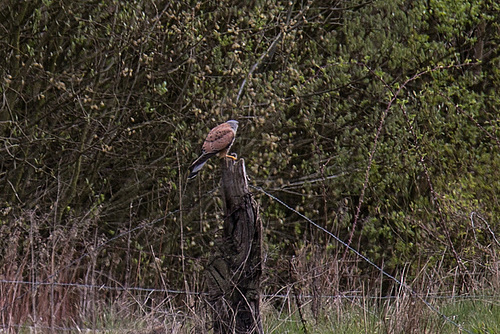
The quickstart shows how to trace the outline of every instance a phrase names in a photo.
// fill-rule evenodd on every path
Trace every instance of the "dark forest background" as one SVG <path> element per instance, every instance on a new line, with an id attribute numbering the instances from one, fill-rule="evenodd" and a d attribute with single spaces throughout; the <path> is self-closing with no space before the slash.
<path id="1" fill-rule="evenodd" d="M 396 277 L 402 277 L 418 291 L 469 293 L 499 290 L 500 140 L 500 5 L 496 0 L 272 1 L 100 1 L 2 0 L 0 10 L 0 280 L 79 283 L 120 287 L 136 286 L 198 292 L 203 291 L 203 269 L 222 224 L 219 161 L 210 161 L 195 180 L 187 182 L 187 167 L 197 157 L 206 134 L 213 126 L 232 118 L 241 122 L 232 150 L 245 160 L 251 184 L 263 189 L 341 238 Z M 265 293 L 272 293 L 292 284 L 301 292 L 317 295 L 359 291 L 393 294 L 394 283 L 289 209 L 256 190 L 265 232 Z M 34 294 L 27 285 L 1 284 L 0 311 L 3 323 L 14 318 L 23 323 L 36 313 L 42 319 L 77 319 L 85 317 L 87 298 L 40 285 Z M 105 305 L 118 297 L 111 291 L 91 296 Z M 180 307 L 191 307 L 181 296 L 171 302 Z M 315 314 L 321 311 L 320 300 L 312 305 Z"/>

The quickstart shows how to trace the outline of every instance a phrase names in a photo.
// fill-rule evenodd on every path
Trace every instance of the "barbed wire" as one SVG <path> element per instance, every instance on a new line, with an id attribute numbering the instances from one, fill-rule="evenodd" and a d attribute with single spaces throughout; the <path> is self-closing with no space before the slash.
<path id="1" fill-rule="evenodd" d="M 175 289 L 151 288 L 146 287 L 130 286 L 116 286 L 76 283 L 55 282 L 39 281 L 35 282 L 22 280 L 14 280 L 0 279 L 0 284 L 29 285 L 38 287 L 43 286 L 51 286 L 70 287 L 82 289 L 108 290 L 111 291 L 131 291 L 153 293 L 180 294 L 187 295 L 207 295 L 203 292 L 190 291 Z M 359 299 L 382 300 L 395 300 L 402 297 L 395 295 L 375 296 L 355 294 L 312 295 L 310 294 L 299 294 L 267 293 L 260 296 L 270 299 L 277 298 L 284 299 L 294 297 L 309 299 L 315 298 L 334 299 Z M 430 299 L 456 299 L 499 300 L 499 296 L 482 294 L 480 295 L 459 295 L 451 293 L 449 294 L 421 294 L 416 293 L 415 296 Z"/>
<path id="2" fill-rule="evenodd" d="M 179 209 L 169 212 L 163 216 L 155 219 L 151 221 L 146 222 L 126 231 L 115 236 L 110 239 L 105 241 L 93 249 L 95 252 L 101 250 L 105 246 L 115 241 L 136 231 L 155 224 L 159 222 L 164 220 L 170 216 L 180 211 Z M 58 269 L 52 274 L 47 277 L 47 279 L 51 279 L 57 277 L 59 273 L 77 263 L 86 257 L 91 256 L 91 252 L 84 252 L 81 256 L 75 259 L 63 267 Z M 18 300 L 24 297 L 29 291 L 22 293 L 12 301 Z M 41 283 L 39 282 L 31 282 L 34 286 L 35 291 Z M 4 311 L 4 310 L 11 305 L 8 303 L 0 309 L 0 312 Z M 66 283 L 69 284 L 74 284 L 72 283 Z"/>
<path id="3" fill-rule="evenodd" d="M 367 263 L 378 270 L 385 276 L 392 280 L 401 287 L 407 291 L 413 296 L 417 298 L 436 314 L 449 323 L 461 330 L 469 334 L 473 333 L 441 312 L 434 306 L 421 296 L 410 286 L 385 271 L 379 266 L 331 232 L 329 231 L 306 216 L 293 208 L 281 200 L 260 187 L 249 185 L 252 188 L 264 194 L 270 198 L 296 214 L 318 229 L 326 233 L 357 256 L 364 260 Z"/>
<path id="4" fill-rule="evenodd" d="M 0 325 L 0 331 L 5 330 L 12 330 L 13 327 L 20 331 L 24 329 L 29 331 L 30 333 L 35 332 L 36 334 L 36 330 L 46 330 L 55 331 L 53 330 L 64 332 L 75 332 L 80 333 L 84 332 L 93 333 L 97 333 L 101 332 L 105 333 L 109 333 L 109 329 L 104 328 L 100 329 L 93 328 L 71 327 L 41 325 L 35 325 L 13 324 L 7 325 Z M 131 328 L 123 328 L 121 329 L 131 330 Z"/>
<path id="5" fill-rule="evenodd" d="M 451 294 L 449 295 L 419 294 L 408 285 L 385 271 L 368 258 L 335 235 L 303 214 L 293 208 L 275 196 L 266 191 L 260 187 L 249 185 L 252 188 L 262 193 L 298 215 L 312 225 L 327 234 L 361 259 L 378 270 L 387 277 L 409 292 L 411 296 L 417 298 L 436 314 L 449 323 L 466 333 L 472 334 L 472 332 L 462 326 L 440 311 L 427 300 L 432 299 L 461 299 L 498 300 L 498 296 L 492 295 L 459 295 Z M 133 287 L 120 286 L 98 285 L 75 283 L 14 280 L 0 279 L 0 284 L 15 284 L 32 285 L 31 292 L 41 286 L 56 286 L 89 289 L 119 291 L 131 291 L 153 293 L 179 294 L 190 295 L 206 295 L 202 292 L 190 291 L 171 289 L 154 288 L 131 286 Z M 310 295 L 306 294 L 302 295 L 276 293 L 274 294 L 262 294 L 262 297 L 270 299 L 278 298 L 282 299 L 299 297 L 306 299 L 312 298 L 345 299 L 396 300 L 405 296 L 371 296 L 351 294 L 323 295 Z M 97 246 L 94 251 L 100 250 L 116 240 L 136 231 L 155 224 L 180 211 L 175 209 L 164 216 L 142 224 L 134 228 L 121 233 Z M 49 280 L 56 277 L 60 271 L 91 255 L 88 251 L 47 278 Z M 9 326 L 17 328 L 29 328 L 54 329 L 54 327 L 29 326 L 9 324 Z M 74 328 L 58 327 L 57 330 L 66 331 L 84 331 L 88 329 Z M 16 297 L 16 300 L 21 298 L 29 292 L 27 291 Z M 4 325 L 0 325 L 0 329 L 9 328 Z M 4 309 L 9 306 L 6 305 L 2 308 Z"/>
<path id="6" fill-rule="evenodd" d="M 172 289 L 149 288 L 145 287 L 134 287 L 119 286 L 97 285 L 93 284 L 73 283 L 51 282 L 41 282 L 39 281 L 35 282 L 19 280 L 10 280 L 0 279 L 0 283 L 9 284 L 27 285 L 31 285 L 36 287 L 45 286 L 50 286 L 73 287 L 83 289 L 109 290 L 112 291 L 132 291 L 154 293 L 154 292 L 163 293 L 177 294 L 194 295 L 199 295 L 199 292 L 178 290 Z"/>

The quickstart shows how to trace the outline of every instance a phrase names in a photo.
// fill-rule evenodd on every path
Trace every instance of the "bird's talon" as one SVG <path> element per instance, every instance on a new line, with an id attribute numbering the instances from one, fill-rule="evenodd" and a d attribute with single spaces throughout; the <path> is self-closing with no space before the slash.
<path id="1" fill-rule="evenodd" d="M 226 155 L 226 157 L 233 159 L 235 162 L 237 159 L 237 154 L 235 153 L 231 153 L 230 155 Z"/>

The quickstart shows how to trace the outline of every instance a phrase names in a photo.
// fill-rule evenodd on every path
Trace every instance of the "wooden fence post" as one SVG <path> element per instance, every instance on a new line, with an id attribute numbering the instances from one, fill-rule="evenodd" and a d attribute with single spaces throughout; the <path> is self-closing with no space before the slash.
<path id="1" fill-rule="evenodd" d="M 252 333 L 263 334 L 260 312 L 260 285 L 262 269 L 262 227 L 257 205 L 248 187 L 244 161 L 243 159 L 236 161 L 227 158 L 222 160 L 222 182 L 221 187 L 224 206 L 224 215 L 223 234 L 221 239 L 217 241 L 217 250 L 207 268 L 208 297 L 213 313 L 214 334 Z"/>

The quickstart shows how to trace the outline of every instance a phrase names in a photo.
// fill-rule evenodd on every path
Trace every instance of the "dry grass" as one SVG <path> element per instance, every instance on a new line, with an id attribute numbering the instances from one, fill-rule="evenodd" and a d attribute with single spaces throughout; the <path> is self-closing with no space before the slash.
<path id="1" fill-rule="evenodd" d="M 114 243 L 94 235 L 96 222 L 90 218 L 77 220 L 68 226 L 51 226 L 48 218 L 28 214 L 11 224 L 1 226 L 4 247 L 1 254 L 0 291 L 0 324 L 2 332 L 9 333 L 99 332 L 116 333 L 210 333 L 211 313 L 203 294 L 203 260 L 194 263 L 192 271 L 181 285 L 175 285 L 166 280 L 159 261 L 148 262 L 143 253 L 141 264 L 131 249 L 118 249 Z M 492 257 L 488 266 L 476 266 L 482 270 L 468 272 L 467 286 L 457 278 L 458 268 L 446 269 L 443 265 L 432 266 L 429 262 L 422 264 L 419 274 L 409 277 L 409 268 L 403 267 L 395 277 L 406 286 L 410 286 L 420 297 L 415 296 L 411 291 L 376 272 L 366 270 L 366 264 L 350 255 L 342 262 L 342 251 L 332 254 L 327 248 L 301 247 L 293 258 L 278 257 L 268 261 L 263 290 L 262 314 L 266 333 L 323 333 L 328 332 L 359 333 L 457 333 L 460 329 L 442 317 L 446 316 L 473 333 L 494 333 L 500 331 L 500 305 L 498 301 L 500 261 Z M 113 251 L 122 253 L 129 263 L 114 263 Z M 156 283 L 142 283 L 148 276 L 141 273 L 157 276 Z M 137 274 L 118 275 L 120 266 Z M 189 291 L 173 291 L 172 286 L 188 287 Z M 484 296 L 489 294 L 497 297 L 481 297 L 465 299 L 460 296 Z M 426 305 L 421 299 L 428 301 L 438 312 Z M 123 284 L 124 277 L 133 284 Z M 491 255 L 496 256 L 495 250 L 488 249 Z"/>

